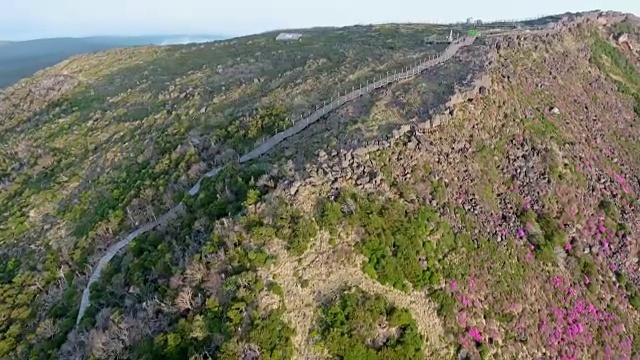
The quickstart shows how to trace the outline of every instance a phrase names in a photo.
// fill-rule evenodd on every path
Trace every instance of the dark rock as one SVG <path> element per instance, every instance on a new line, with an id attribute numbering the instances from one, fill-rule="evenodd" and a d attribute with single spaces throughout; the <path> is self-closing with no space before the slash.
<path id="1" fill-rule="evenodd" d="M 458 360 L 468 360 L 470 359 L 470 355 L 468 351 L 465 349 L 461 349 L 458 354 L 457 357 Z"/>

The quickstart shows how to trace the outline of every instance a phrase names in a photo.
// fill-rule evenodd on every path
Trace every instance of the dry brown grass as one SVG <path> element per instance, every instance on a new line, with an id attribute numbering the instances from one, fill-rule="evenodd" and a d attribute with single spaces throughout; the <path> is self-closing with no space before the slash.
<path id="1" fill-rule="evenodd" d="M 269 268 L 262 270 L 261 277 L 274 279 L 284 289 L 284 300 L 287 310 L 284 318 L 297 330 L 293 340 L 296 352 L 295 359 L 320 359 L 326 356 L 314 351 L 314 343 L 309 334 L 318 315 L 319 305 L 336 296 L 346 288 L 356 286 L 369 293 L 384 296 L 393 306 L 409 309 L 421 333 L 425 339 L 425 358 L 445 358 L 453 354 L 453 347 L 445 341 L 443 327 L 433 304 L 423 292 L 404 293 L 400 291 L 383 285 L 361 272 L 361 265 L 364 260 L 363 256 L 354 251 L 355 237 L 343 235 L 336 246 L 330 246 L 328 233 L 321 233 L 306 253 L 300 259 L 289 255 L 283 242 L 273 242 L 268 251 L 279 259 Z M 266 299 L 262 306 L 269 306 L 270 300 Z M 302 281 L 309 284 L 305 287 L 301 286 Z"/>

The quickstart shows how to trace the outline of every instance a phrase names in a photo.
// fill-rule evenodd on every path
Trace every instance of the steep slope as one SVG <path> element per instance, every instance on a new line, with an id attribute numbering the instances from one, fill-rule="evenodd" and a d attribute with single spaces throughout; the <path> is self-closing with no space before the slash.
<path id="1" fill-rule="evenodd" d="M 383 358 L 635 358 L 640 350 L 638 300 L 639 166 L 637 96 L 639 69 L 631 30 L 637 27 L 623 15 L 594 13 L 565 17 L 547 31 L 476 39 L 473 45 L 461 48 L 452 59 L 421 74 L 350 101 L 257 159 L 237 165 L 237 157 L 334 94 L 357 86 L 358 80 L 415 64 L 415 59 L 444 50 L 422 41 L 435 30 L 432 26 L 402 25 L 311 30 L 301 43 L 278 44 L 270 34 L 215 44 L 226 51 L 202 47 L 148 48 L 75 59 L 13 90 L 3 98 L 3 159 L 9 168 L 3 175 L 2 263 L 3 327 L 2 350 L 18 357 L 101 358 Z M 74 328 L 81 292 L 92 269 L 107 247 L 182 200 L 185 214 L 139 237 L 110 261 L 91 290 L 91 305 Z M 224 164 L 219 174 L 202 181 L 197 196 L 182 196 L 205 170 Z M 624 27 L 629 42 L 610 39 Z M 257 73 L 224 71 L 235 65 Z"/>

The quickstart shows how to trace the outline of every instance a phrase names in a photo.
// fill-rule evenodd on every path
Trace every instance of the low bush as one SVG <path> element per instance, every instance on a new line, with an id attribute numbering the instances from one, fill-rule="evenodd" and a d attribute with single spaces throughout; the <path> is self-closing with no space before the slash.
<path id="1" fill-rule="evenodd" d="M 324 307 L 318 320 L 321 342 L 332 357 L 343 359 L 382 359 L 386 360 L 401 359 L 423 359 L 423 340 L 409 311 L 392 307 L 383 297 L 370 295 L 357 288 L 347 291 L 341 294 L 339 298 Z"/>

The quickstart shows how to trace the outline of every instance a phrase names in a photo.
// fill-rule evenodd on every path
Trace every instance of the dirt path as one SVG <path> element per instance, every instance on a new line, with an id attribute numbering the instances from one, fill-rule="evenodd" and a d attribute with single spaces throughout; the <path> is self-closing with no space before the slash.
<path id="1" fill-rule="evenodd" d="M 301 258 L 294 258 L 288 254 L 283 243 L 277 242 L 270 247 L 269 252 L 277 256 L 277 261 L 269 268 L 261 271 L 261 276 L 266 279 L 273 279 L 282 287 L 286 306 L 285 319 L 297 330 L 293 340 L 295 348 L 295 359 L 322 359 L 326 357 L 314 351 L 313 341 L 309 336 L 318 313 L 318 305 L 336 296 L 346 287 L 357 286 L 369 293 L 383 296 L 394 306 L 410 310 L 420 332 L 425 338 L 425 358 L 432 359 L 452 358 L 453 350 L 444 339 L 444 331 L 434 305 L 423 292 L 404 293 L 396 289 L 382 285 L 362 272 L 361 267 L 364 257 L 353 249 L 353 241 L 347 240 L 334 247 L 330 246 L 327 235 L 323 234 Z M 300 286 L 303 280 L 309 284 L 305 287 Z"/>
<path id="2" fill-rule="evenodd" d="M 346 103 L 374 90 L 385 86 L 391 83 L 411 78 L 430 68 L 438 65 L 448 60 L 455 55 L 460 48 L 472 44 L 475 40 L 474 36 L 460 38 L 451 43 L 439 56 L 427 59 L 414 67 L 385 78 L 375 79 L 369 85 L 337 98 L 328 104 L 320 108 L 282 132 L 278 133 L 248 153 L 239 158 L 239 162 L 244 163 L 259 157 L 266 153 L 286 139 L 302 131 L 328 113 Z M 154 222 L 145 224 L 129 234 L 122 240 L 108 248 L 95 267 L 83 292 L 76 323 L 79 324 L 86 310 L 90 305 L 90 288 L 92 284 L 99 280 L 102 270 L 121 249 L 125 247 L 138 236 L 143 234 L 159 226 L 164 225 L 184 210 L 184 204 L 180 203 Z M 212 170 L 199 179 L 197 183 L 187 193 L 192 196 L 198 194 L 202 180 L 217 175 L 222 168 L 217 168 Z"/>

